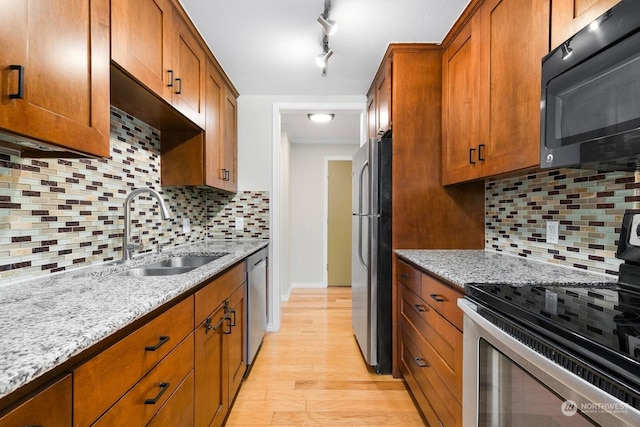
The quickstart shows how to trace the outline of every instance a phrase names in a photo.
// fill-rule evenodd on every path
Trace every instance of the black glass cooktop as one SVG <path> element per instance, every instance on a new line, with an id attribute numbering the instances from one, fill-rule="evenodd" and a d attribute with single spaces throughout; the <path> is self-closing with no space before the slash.
<path id="1" fill-rule="evenodd" d="M 502 318 L 533 332 L 543 342 L 548 342 L 570 352 L 578 360 L 623 381 L 635 390 L 639 390 L 640 384 L 640 287 L 619 283 L 604 287 L 541 286 L 473 285 L 467 287 L 467 298 L 478 303 L 478 312 L 488 318 Z"/>

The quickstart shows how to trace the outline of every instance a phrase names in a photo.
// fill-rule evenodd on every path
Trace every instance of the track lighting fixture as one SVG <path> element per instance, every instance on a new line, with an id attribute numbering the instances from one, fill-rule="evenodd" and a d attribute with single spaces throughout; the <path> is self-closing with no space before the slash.
<path id="1" fill-rule="evenodd" d="M 326 76 L 326 71 L 328 59 L 333 55 L 333 51 L 329 47 L 329 35 L 334 34 L 337 27 L 335 21 L 329 19 L 329 15 L 331 6 L 331 0 L 324 0 L 324 9 L 317 21 L 321 24 L 323 31 L 322 45 L 323 49 L 322 53 L 316 57 L 316 61 L 319 66 L 322 67 L 322 76 Z"/>
<path id="2" fill-rule="evenodd" d="M 324 19 L 326 18 L 322 15 L 318 16 L 318 21 L 321 25 L 325 34 L 327 36 L 335 34 L 337 28 L 337 24 L 334 20 Z"/>

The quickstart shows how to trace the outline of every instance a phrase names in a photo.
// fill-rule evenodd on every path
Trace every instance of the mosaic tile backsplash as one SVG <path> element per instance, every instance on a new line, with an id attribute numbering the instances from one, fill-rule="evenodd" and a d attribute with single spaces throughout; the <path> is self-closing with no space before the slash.
<path id="1" fill-rule="evenodd" d="M 499 180 L 487 180 L 485 184 L 485 249 L 596 272 L 617 275 L 620 262 L 615 257 L 622 218 L 625 210 L 638 208 L 640 181 L 633 173 L 619 172 L 602 173 L 595 171 L 572 169 L 558 169 Z M 559 221 L 559 244 L 546 243 L 546 221 Z"/>
<path id="2" fill-rule="evenodd" d="M 234 194 L 203 187 L 160 187 L 160 132 L 113 106 L 111 112 L 111 156 L 106 159 L 27 159 L 0 152 L 0 283 L 52 273 L 121 257 L 124 213 L 124 200 L 131 190 L 140 187 L 151 187 L 162 194 L 172 214 L 172 219 L 162 221 L 156 200 L 143 194 L 133 199 L 131 216 L 133 240 L 142 240 L 144 251 L 155 250 L 158 244 L 169 247 L 211 238 L 269 238 L 269 192 L 252 191 Z M 234 217 L 244 216 L 245 226 L 243 231 L 235 231 Z M 184 218 L 189 218 L 191 231 L 183 233 Z"/>

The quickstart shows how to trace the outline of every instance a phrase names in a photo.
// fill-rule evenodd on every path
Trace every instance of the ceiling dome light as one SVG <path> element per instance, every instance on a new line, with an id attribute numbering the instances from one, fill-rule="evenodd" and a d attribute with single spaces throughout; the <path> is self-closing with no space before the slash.
<path id="1" fill-rule="evenodd" d="M 321 25 L 323 28 L 324 33 L 327 35 L 334 35 L 337 29 L 337 25 L 335 21 L 333 20 L 327 19 L 322 15 L 320 15 L 317 20 Z"/>
<path id="2" fill-rule="evenodd" d="M 334 114 L 322 113 L 314 113 L 312 114 L 308 114 L 308 119 L 315 122 L 321 123 L 325 123 L 330 121 L 334 119 Z"/>

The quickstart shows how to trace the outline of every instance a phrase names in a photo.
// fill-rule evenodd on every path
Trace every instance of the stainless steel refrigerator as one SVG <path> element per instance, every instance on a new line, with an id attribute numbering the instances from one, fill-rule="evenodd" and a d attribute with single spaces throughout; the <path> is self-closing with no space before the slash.
<path id="1" fill-rule="evenodd" d="M 375 368 L 378 373 L 391 373 L 392 348 L 391 325 L 392 297 L 391 286 L 392 264 L 391 204 L 392 200 L 392 146 L 390 134 L 378 140 L 371 140 L 360 147 L 353 158 L 352 170 L 352 322 L 354 333 L 364 358 L 369 365 Z"/>

